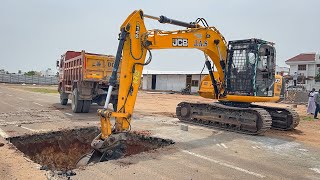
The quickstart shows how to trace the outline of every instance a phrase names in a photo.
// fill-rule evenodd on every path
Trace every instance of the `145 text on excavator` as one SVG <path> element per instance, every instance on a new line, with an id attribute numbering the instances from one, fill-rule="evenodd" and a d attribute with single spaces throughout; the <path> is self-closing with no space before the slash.
<path id="1" fill-rule="evenodd" d="M 219 100 L 218 102 L 210 103 L 196 103 L 182 102 L 177 105 L 176 114 L 180 121 L 204 126 L 213 127 L 245 134 L 255 135 L 262 134 L 270 128 L 281 130 L 293 130 L 299 123 L 299 117 L 296 112 L 290 109 L 257 105 L 253 102 L 279 102 L 284 96 L 284 79 L 279 75 L 275 75 L 276 51 L 273 43 L 258 39 L 250 39 L 231 41 L 227 42 L 220 32 L 214 27 L 210 27 L 202 17 L 191 23 L 170 19 L 164 16 L 157 17 L 145 14 L 140 9 L 130 14 L 120 28 L 119 43 L 113 70 L 109 83 L 108 92 L 104 109 L 98 110 L 101 123 L 101 134 L 94 139 L 91 144 L 94 150 L 79 160 L 78 166 L 87 164 L 91 162 L 98 162 L 108 160 L 121 154 L 122 143 L 126 138 L 126 134 L 131 128 L 130 124 L 139 87 L 143 68 L 151 62 L 152 57 L 151 50 L 160 49 L 198 49 L 204 53 L 205 63 L 209 73 L 202 79 L 199 92 L 201 97 Z M 152 30 L 147 30 L 144 21 L 145 17 L 164 23 L 184 27 L 184 29 L 172 31 Z M 118 94 L 118 103 L 115 111 L 107 109 L 113 88 L 119 85 Z M 119 83 L 116 77 L 120 66 L 121 68 Z M 115 124 L 111 125 L 110 118 L 115 118 Z"/>

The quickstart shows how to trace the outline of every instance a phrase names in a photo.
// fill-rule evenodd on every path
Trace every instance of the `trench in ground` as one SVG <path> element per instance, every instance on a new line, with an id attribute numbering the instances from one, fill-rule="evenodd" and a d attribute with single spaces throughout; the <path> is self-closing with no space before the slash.
<path id="1" fill-rule="evenodd" d="M 84 128 L 60 131 L 38 134 L 14 137 L 8 139 L 16 148 L 22 152 L 33 161 L 51 170 L 65 171 L 75 169 L 77 161 L 85 154 L 93 151 L 90 145 L 92 140 L 101 132 L 97 127 L 87 127 L 89 128 Z M 172 144 L 174 141 L 139 134 L 139 131 L 134 133 L 128 133 L 128 140 L 124 142 L 126 149 L 123 157 L 128 156 L 155 149 Z"/>

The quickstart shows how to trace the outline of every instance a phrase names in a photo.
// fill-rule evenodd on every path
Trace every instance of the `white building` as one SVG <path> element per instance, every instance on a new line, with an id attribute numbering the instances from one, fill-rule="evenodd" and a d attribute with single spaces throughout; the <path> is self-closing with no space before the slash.
<path id="1" fill-rule="evenodd" d="M 203 77 L 209 73 L 205 72 L 202 73 L 201 76 L 199 71 L 164 71 L 148 70 L 144 70 L 143 73 L 142 89 L 145 90 L 149 90 L 170 91 L 176 91 L 180 92 L 181 90 L 185 88 L 189 85 L 191 86 L 191 92 L 197 92 L 199 89 L 200 82 Z"/>
<path id="2" fill-rule="evenodd" d="M 305 86 L 307 90 L 311 90 L 313 88 L 319 89 L 320 87 L 320 82 L 316 82 L 314 78 L 319 72 L 320 64 L 320 54 L 316 53 L 303 53 L 286 60 L 286 64 L 290 66 L 290 73 L 291 77 L 296 71 L 299 76 L 298 80 L 298 84 Z"/>

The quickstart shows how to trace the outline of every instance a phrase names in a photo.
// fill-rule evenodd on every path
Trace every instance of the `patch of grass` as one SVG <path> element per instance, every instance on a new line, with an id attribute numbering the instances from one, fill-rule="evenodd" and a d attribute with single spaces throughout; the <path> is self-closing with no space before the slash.
<path id="1" fill-rule="evenodd" d="M 26 88 L 26 90 L 34 92 L 45 93 L 57 93 L 59 92 L 55 89 L 41 88 Z"/>
<path id="2" fill-rule="evenodd" d="M 302 120 L 311 121 L 315 120 L 314 119 L 312 116 L 306 116 L 302 118 Z"/>

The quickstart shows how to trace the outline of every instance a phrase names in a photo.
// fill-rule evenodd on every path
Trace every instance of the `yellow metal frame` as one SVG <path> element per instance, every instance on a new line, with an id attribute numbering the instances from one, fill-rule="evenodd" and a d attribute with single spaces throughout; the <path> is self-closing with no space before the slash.
<path id="1" fill-rule="evenodd" d="M 101 116 L 102 139 L 107 138 L 112 133 L 111 130 L 110 118 L 113 117 L 116 119 L 115 128 L 115 132 L 120 132 L 128 130 L 130 126 L 131 117 L 133 112 L 138 90 L 140 84 L 143 67 L 142 65 L 135 65 L 135 70 L 133 73 L 133 66 L 138 63 L 143 64 L 145 60 L 147 49 L 142 43 L 152 44 L 147 48 L 151 50 L 158 49 L 198 49 L 208 55 L 213 62 L 217 70 L 214 75 L 218 85 L 219 94 L 217 99 L 221 100 L 243 102 L 258 102 L 275 101 L 279 99 L 279 97 L 267 97 L 245 96 L 239 96 L 233 95 L 221 96 L 224 92 L 224 74 L 220 62 L 219 53 L 216 44 L 214 44 L 214 40 L 219 40 L 219 46 L 222 58 L 226 62 L 227 48 L 225 39 L 215 27 L 207 27 L 193 28 L 175 31 L 147 30 L 144 23 L 143 14 L 142 10 L 132 12 L 122 25 L 120 29 L 124 28 L 129 33 L 124 44 L 122 55 L 120 81 L 118 100 L 118 113 L 107 113 L 107 116 Z M 199 91 L 200 95 L 209 98 L 215 99 L 215 98 L 212 86 L 211 87 L 202 89 Z M 189 41 L 179 46 L 174 46 L 175 40 L 184 41 Z M 211 77 L 205 77 L 208 81 Z"/>

